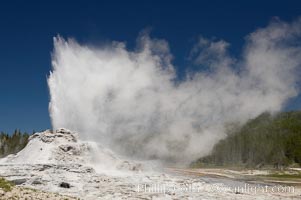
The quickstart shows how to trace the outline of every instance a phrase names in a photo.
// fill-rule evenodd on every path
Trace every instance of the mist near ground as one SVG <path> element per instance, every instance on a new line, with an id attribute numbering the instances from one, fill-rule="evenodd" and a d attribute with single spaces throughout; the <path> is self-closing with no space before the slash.
<path id="1" fill-rule="evenodd" d="M 95 46 L 80 44 L 73 39 L 65 39 L 58 36 L 54 38 L 54 49 L 52 53 L 52 70 L 48 78 L 48 82 L 50 93 L 50 102 L 49 107 L 52 123 L 54 129 L 62 127 L 79 132 L 82 139 L 95 141 L 104 146 L 108 147 L 119 154 L 137 159 L 157 159 L 165 162 L 188 163 L 200 157 L 208 154 L 219 140 L 225 137 L 225 124 L 236 122 L 244 123 L 249 119 L 253 118 L 266 111 L 274 113 L 281 110 L 289 99 L 297 96 L 299 91 L 298 84 L 300 75 L 301 53 L 300 43 L 301 33 L 301 18 L 289 23 L 274 18 L 267 27 L 258 29 L 246 36 L 243 50 L 237 58 L 230 56 L 228 52 L 230 44 L 223 40 L 200 37 L 197 43 L 193 46 L 189 57 L 193 63 L 204 70 L 196 72 L 188 72 L 186 78 L 182 81 L 177 81 L 176 73 L 168 43 L 165 39 L 152 38 L 148 33 L 142 32 L 137 39 L 137 45 L 135 50 L 129 50 L 124 42 L 113 41 L 109 44 Z"/>

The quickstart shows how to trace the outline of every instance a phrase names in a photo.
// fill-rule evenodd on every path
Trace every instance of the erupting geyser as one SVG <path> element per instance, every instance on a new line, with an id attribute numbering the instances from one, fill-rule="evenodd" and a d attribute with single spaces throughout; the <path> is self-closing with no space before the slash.
<path id="1" fill-rule="evenodd" d="M 260 114 L 265 111 L 275 112 L 281 110 L 288 99 L 298 95 L 297 81 L 300 76 L 301 52 L 299 44 L 301 33 L 301 19 L 290 24 L 276 20 L 265 28 L 259 29 L 248 35 L 241 59 L 233 59 L 227 52 L 228 43 L 222 40 L 216 42 L 201 37 L 191 52 L 190 56 L 196 64 L 207 68 L 208 70 L 189 74 L 183 82 L 175 82 L 176 76 L 168 44 L 165 40 L 152 39 L 146 34 L 142 34 L 138 39 L 138 44 L 136 50 L 132 51 L 127 50 L 125 44 L 120 42 L 113 42 L 109 45 L 97 47 L 82 45 L 73 40 L 65 40 L 59 37 L 54 38 L 54 51 L 52 57 L 53 70 L 50 75 L 48 81 L 51 97 L 50 110 L 53 128 L 64 127 L 81 133 L 82 138 L 93 140 L 111 148 L 115 151 L 128 156 L 133 156 L 146 159 L 160 159 L 166 161 L 188 162 L 208 153 L 216 142 L 224 136 L 224 124 L 236 121 L 243 122 Z"/>

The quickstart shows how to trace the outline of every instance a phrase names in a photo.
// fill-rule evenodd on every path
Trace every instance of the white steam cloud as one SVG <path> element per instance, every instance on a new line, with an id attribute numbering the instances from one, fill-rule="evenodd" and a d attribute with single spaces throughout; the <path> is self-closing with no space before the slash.
<path id="1" fill-rule="evenodd" d="M 128 51 L 125 44 L 120 42 L 113 42 L 109 45 L 98 47 L 82 45 L 71 39 L 67 41 L 59 37 L 54 39 L 54 51 L 52 57 L 53 70 L 48 79 L 51 97 L 50 110 L 53 128 L 63 127 L 80 132 L 82 138 L 96 141 L 124 155 L 147 159 L 160 159 L 166 161 L 188 162 L 200 157 L 209 153 L 216 142 L 225 136 L 224 124 L 236 121 L 243 122 L 266 111 L 275 112 L 281 110 L 288 99 L 298 95 L 297 81 L 300 75 L 301 55 L 300 41 L 301 31 L 301 18 L 289 24 L 275 19 L 265 28 L 259 29 L 247 36 L 245 48 L 240 59 L 234 59 L 227 54 L 228 43 L 222 40 L 218 41 L 210 40 L 201 37 L 196 45 L 192 49 L 190 57 L 196 65 L 205 66 L 207 70 L 189 74 L 185 81 L 178 82 L 174 81 L 176 77 L 168 44 L 165 40 L 152 39 L 146 34 L 142 34 L 138 39 L 136 51 Z"/>

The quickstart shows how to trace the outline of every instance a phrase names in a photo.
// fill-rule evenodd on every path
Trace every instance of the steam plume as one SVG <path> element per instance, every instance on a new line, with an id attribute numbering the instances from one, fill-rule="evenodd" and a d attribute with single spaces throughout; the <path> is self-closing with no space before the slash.
<path id="1" fill-rule="evenodd" d="M 276 19 L 265 28 L 258 29 L 246 37 L 246 42 L 241 59 L 236 59 L 230 56 L 227 51 L 229 44 L 222 40 L 211 40 L 201 37 L 196 45 L 192 49 L 190 57 L 196 65 L 207 67 L 208 70 L 189 74 L 184 82 L 177 83 L 173 81 L 176 77 L 171 55 L 168 44 L 165 40 L 152 39 L 146 34 L 142 34 L 138 39 L 137 49 L 133 51 L 127 50 L 125 44 L 120 42 L 113 42 L 108 46 L 93 47 L 79 44 L 71 39 L 65 40 L 60 37 L 54 38 L 54 51 L 52 57 L 53 70 L 48 79 L 51 97 L 50 108 L 52 123 L 54 128 L 63 127 L 80 132 L 82 138 L 93 140 L 110 147 L 117 152 L 127 155 L 149 159 L 154 158 L 169 161 L 187 162 L 209 153 L 215 143 L 225 136 L 224 124 L 236 121 L 243 122 L 260 114 L 265 111 L 275 112 L 281 110 L 288 99 L 298 95 L 297 82 L 300 74 L 301 54 L 300 42 L 301 30 L 301 20 L 299 19 L 289 24 Z"/>

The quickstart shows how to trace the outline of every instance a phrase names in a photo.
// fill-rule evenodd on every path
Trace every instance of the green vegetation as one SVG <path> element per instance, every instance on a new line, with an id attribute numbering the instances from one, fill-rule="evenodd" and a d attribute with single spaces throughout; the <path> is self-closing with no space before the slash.
<path id="1" fill-rule="evenodd" d="M 301 174 L 293 174 L 277 173 L 273 173 L 275 174 L 269 174 L 264 176 L 266 177 L 277 178 L 278 180 L 278 178 L 293 179 L 299 179 L 301 178 Z"/>
<path id="2" fill-rule="evenodd" d="M 229 129 L 227 137 L 215 145 L 211 154 L 196 161 L 191 165 L 196 167 L 203 166 L 233 166 L 256 167 L 271 166 L 278 169 L 289 165 L 300 166 L 301 162 L 301 111 L 296 112 L 287 112 L 274 115 L 267 113 L 262 114 L 256 118 L 248 121 L 246 124 L 239 128 L 235 128 Z"/>
<path id="3" fill-rule="evenodd" d="M 0 158 L 3 157 L 4 157 L 10 154 L 14 154 L 18 152 L 24 148 L 28 142 L 29 134 L 25 132 L 26 133 L 21 133 L 20 130 L 15 130 L 13 134 L 10 135 L 6 133 L 2 132 L 0 134 Z"/>
<path id="4" fill-rule="evenodd" d="M 8 181 L 3 178 L 0 178 L 0 188 L 1 188 L 6 192 L 11 191 L 13 186 L 14 186 L 13 183 L 12 183 Z"/>

